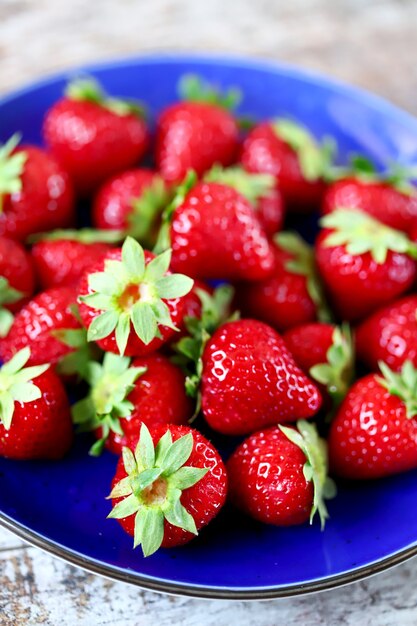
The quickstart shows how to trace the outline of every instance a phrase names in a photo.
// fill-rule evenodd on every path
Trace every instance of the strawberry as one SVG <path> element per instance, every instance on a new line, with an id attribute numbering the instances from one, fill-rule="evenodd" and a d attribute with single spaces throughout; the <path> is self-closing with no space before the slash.
<path id="1" fill-rule="evenodd" d="M 118 519 L 123 529 L 134 538 L 134 547 L 141 545 L 144 556 L 149 556 L 162 547 L 178 546 L 188 542 L 218 514 L 226 499 L 227 479 L 225 467 L 216 449 L 199 432 L 185 426 L 167 425 L 149 431 L 142 423 L 137 446 L 136 441 L 123 449 L 123 454 L 119 461 L 113 481 L 111 495 L 114 507 L 108 517 Z"/>
<path id="2" fill-rule="evenodd" d="M 79 292 L 80 314 L 84 324 L 88 331 L 88 340 L 97 342 L 103 350 L 131 356 L 143 356 L 157 349 L 175 334 L 183 318 L 183 298 L 192 288 L 193 282 L 189 277 L 181 274 L 173 274 L 168 271 L 172 255 L 169 250 L 156 257 L 151 252 L 145 251 L 133 238 L 127 237 L 122 248 L 111 251 L 95 266 L 90 268 L 81 280 Z"/>
<path id="3" fill-rule="evenodd" d="M 230 186 L 217 183 L 196 182 L 195 173 L 190 172 L 183 184 L 178 188 L 177 195 L 164 213 L 163 222 L 156 249 L 162 250 L 172 246 L 172 269 L 200 279 L 237 279 L 258 280 L 265 277 L 271 271 L 273 264 L 273 252 L 252 206 L 247 199 Z"/>
<path id="4" fill-rule="evenodd" d="M 12 359 L 5 363 L 0 369 L 0 455 L 14 459 L 59 459 L 70 449 L 73 437 L 69 402 L 62 383 L 47 363 L 31 367 L 25 367 L 30 360 L 30 348 L 26 347 L 15 354 Z"/>
<path id="5" fill-rule="evenodd" d="M 297 365 L 318 384 L 323 396 L 328 395 L 332 401 L 333 406 L 337 406 L 345 396 L 352 382 L 354 374 L 354 352 L 350 330 L 348 325 L 344 325 L 340 328 L 332 324 L 320 323 L 311 323 L 292 328 L 283 334 L 283 338 Z"/>
<path id="6" fill-rule="evenodd" d="M 279 118 L 269 122 L 263 122 L 253 128 L 245 139 L 240 157 L 243 167 L 250 172 L 272 174 L 276 179 L 279 188 L 283 195 L 285 203 L 290 211 L 309 212 L 319 207 L 326 186 L 324 179 L 329 168 L 333 150 L 333 143 L 326 140 L 320 145 L 306 128 L 300 124 L 285 118 Z"/>
<path id="7" fill-rule="evenodd" d="M 94 430 L 98 440 L 89 453 L 95 455 L 100 454 L 104 446 L 116 454 L 120 454 L 130 438 L 134 438 L 140 430 L 140 426 L 144 422 L 149 428 L 163 424 L 186 425 L 193 412 L 192 404 L 185 392 L 185 375 L 163 355 L 156 353 L 136 359 L 131 363 L 129 358 L 106 352 L 102 365 L 96 362 L 91 362 L 86 365 L 85 377 L 90 386 L 89 396 L 73 405 L 73 418 L 75 423 L 80 425 L 82 430 Z"/>
<path id="8" fill-rule="evenodd" d="M 97 81 L 90 78 L 74 81 L 68 86 L 64 97 L 54 104 L 46 113 L 43 128 L 43 136 L 45 142 L 69 173 L 78 192 L 83 195 L 89 194 L 109 177 L 134 165 L 142 158 L 148 146 L 149 139 L 148 132 L 143 116 L 143 110 L 137 103 L 108 96 Z"/>
<path id="9" fill-rule="evenodd" d="M 112 249 L 109 243 L 120 241 L 121 236 L 120 232 L 96 231 L 88 228 L 77 230 L 59 230 L 41 234 L 35 238 L 36 242 L 32 249 L 32 255 L 39 283 L 42 289 L 63 286 L 76 286 L 87 269 L 96 264 Z"/>
<path id="10" fill-rule="evenodd" d="M 29 346 L 31 350 L 28 365 L 35 365 L 41 364 L 46 361 L 51 364 L 55 364 L 65 356 L 71 352 L 71 348 L 54 335 L 59 331 L 65 329 L 80 329 L 80 324 L 74 314 L 72 308 L 76 300 L 76 293 L 74 289 L 65 287 L 58 287 L 40 293 L 27 303 L 16 315 L 7 337 L 0 341 L 0 360 L 9 361 L 15 353 L 23 348 Z"/>
<path id="11" fill-rule="evenodd" d="M 330 315 L 325 303 L 319 277 L 316 269 L 313 251 L 301 237 L 295 232 L 281 232 L 274 239 L 274 268 L 269 277 L 255 283 L 241 283 L 237 289 L 237 305 L 245 316 L 257 318 L 269 324 L 281 332 L 295 326 L 318 320 L 325 321 L 329 320 Z"/>
<path id="12" fill-rule="evenodd" d="M 273 424 L 311 417 L 321 408 L 321 397 L 317 388 L 298 368 L 280 336 L 272 328 L 261 322 L 253 320 L 242 320 L 228 322 L 216 330 L 206 346 L 202 358 L 202 408 L 205 419 L 213 429 L 224 434 L 237 435 L 244 435 Z"/>
<path id="13" fill-rule="evenodd" d="M 325 441 L 319 438 L 315 426 L 301 419 L 295 427 L 274 426 L 268 429 L 254 433 L 242 442 L 229 459 L 227 465 L 230 495 L 235 505 L 248 515 L 261 522 L 281 526 L 290 526 L 304 523 L 309 519 L 311 524 L 317 511 L 323 528 L 328 515 L 324 499 L 335 496 L 335 485 L 327 476 L 327 454 Z"/>
<path id="14" fill-rule="evenodd" d="M 409 359 L 417 367 L 417 295 L 408 295 L 378 310 L 360 324 L 355 331 L 357 353 L 360 360 L 373 371 L 378 371 L 378 362 L 382 361 L 396 372 L 400 371 L 404 362 Z"/>
<path id="15" fill-rule="evenodd" d="M 17 147 L 19 140 L 19 135 L 15 134 L 5 145 L 0 146 L 0 235 L 4 235 L 17 240 L 23 241 L 32 233 L 71 226 L 75 219 L 74 196 L 72 186 L 68 175 L 54 157 L 38 147 L 27 145 Z"/>
<path id="16" fill-rule="evenodd" d="M 0 337 L 5 337 L 10 329 L 13 321 L 13 313 L 19 310 L 27 300 L 33 293 L 35 286 L 35 278 L 32 261 L 30 257 L 21 244 L 15 241 L 4 237 L 0 237 Z"/>
<path id="17" fill-rule="evenodd" d="M 359 210 L 341 208 L 321 219 L 321 223 L 325 228 L 316 241 L 316 257 L 319 270 L 332 303 L 340 318 L 350 321 L 359 320 L 407 291 L 413 284 L 416 274 L 417 246 L 411 242 L 403 232 L 392 229 Z"/>
<path id="18" fill-rule="evenodd" d="M 259 174 L 246 172 L 243 168 L 236 166 L 224 168 L 216 164 L 204 177 L 205 182 L 217 182 L 230 186 L 234 188 L 247 199 L 256 210 L 258 218 L 265 232 L 268 236 L 272 236 L 282 228 L 284 219 L 284 207 L 282 195 L 276 186 L 275 178 L 268 174 Z"/>
<path id="19" fill-rule="evenodd" d="M 145 243 L 153 244 L 162 212 L 169 200 L 169 194 L 166 186 L 160 176 L 151 170 L 142 168 L 129 170 L 116 175 L 104 183 L 98 191 L 93 203 L 92 214 L 93 223 L 97 229 L 105 229 L 122 230 L 139 240 Z"/>
<path id="20" fill-rule="evenodd" d="M 167 182 L 180 182 L 191 168 L 200 176 L 216 163 L 227 166 L 233 162 L 237 154 L 239 137 L 239 126 L 230 111 L 237 103 L 240 97 L 236 90 L 230 89 L 224 96 L 214 88 L 193 76 L 186 76 L 181 80 L 179 89 L 184 101 L 169 106 L 161 114 L 157 123 L 155 157 L 157 168 Z"/>
<path id="21" fill-rule="evenodd" d="M 329 447 L 330 465 L 333 471 L 342 477 L 356 479 L 375 479 L 406 471 L 417 467 L 417 406 L 416 398 L 417 371 L 409 360 L 405 362 L 400 373 L 396 374 L 384 363 L 380 364 L 382 376 L 371 374 L 357 381 L 350 390 L 332 423 L 329 438 Z"/>

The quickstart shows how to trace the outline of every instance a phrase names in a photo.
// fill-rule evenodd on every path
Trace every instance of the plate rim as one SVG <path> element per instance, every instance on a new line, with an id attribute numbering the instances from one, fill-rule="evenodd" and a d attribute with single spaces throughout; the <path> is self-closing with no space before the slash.
<path id="1" fill-rule="evenodd" d="M 246 600 L 266 600 L 293 597 L 337 588 L 377 574 L 417 556 L 417 541 L 387 556 L 362 566 L 336 575 L 319 578 L 308 582 L 264 587 L 218 587 L 210 585 L 196 585 L 189 583 L 177 583 L 161 578 L 152 577 L 126 570 L 83 555 L 56 542 L 22 524 L 0 510 L 0 525 L 31 545 L 41 549 L 66 562 L 103 577 L 131 584 L 146 590 L 202 599 Z M 354 99 L 375 110 L 396 120 L 417 132 L 417 118 L 409 112 L 368 90 L 312 69 L 255 55 L 249 56 L 239 54 L 217 53 L 198 51 L 194 53 L 169 50 L 162 52 L 147 52 L 69 66 L 27 82 L 22 86 L 0 94 L 0 108 L 21 97 L 28 95 L 35 89 L 41 89 L 78 73 L 93 73 L 121 67 L 160 64 L 195 63 L 221 66 L 226 64 L 237 69 L 251 69 L 281 74 L 290 77 L 307 80 L 327 89 L 335 89 L 341 94 Z"/>

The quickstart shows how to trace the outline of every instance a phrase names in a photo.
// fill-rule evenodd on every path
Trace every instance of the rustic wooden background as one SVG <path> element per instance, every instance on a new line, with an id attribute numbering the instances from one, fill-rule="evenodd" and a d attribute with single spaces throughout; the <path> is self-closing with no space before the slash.
<path id="1" fill-rule="evenodd" d="M 5 91 L 49 72 L 83 62 L 153 50 L 197 50 L 251 54 L 284 60 L 327 73 L 377 92 L 417 115 L 417 79 L 416 46 L 417 0 L 407 0 L 235 0 L 228 2 L 224 0 L 102 0 L 94 2 L 83 0 L 0 0 L 0 91 Z M 0 529 L 0 626 L 31 626 L 37 624 L 68 626 L 154 626 L 181 626 L 274 626 L 278 624 L 316 626 L 415 626 L 417 622 L 417 559 L 378 576 L 342 589 L 298 599 L 252 603 L 190 600 L 143 592 L 136 588 L 108 581 L 74 568 L 24 544 L 8 532 Z"/>

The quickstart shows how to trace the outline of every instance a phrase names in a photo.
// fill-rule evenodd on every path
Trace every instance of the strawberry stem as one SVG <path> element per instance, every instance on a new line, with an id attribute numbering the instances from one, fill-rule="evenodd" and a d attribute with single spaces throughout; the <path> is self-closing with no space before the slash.
<path id="1" fill-rule="evenodd" d="M 208 82 L 193 74 L 188 74 L 181 77 L 178 87 L 178 91 L 181 99 L 192 102 L 205 103 L 231 110 L 235 109 L 242 100 L 242 94 L 239 88 L 232 87 L 223 92 L 219 88 Z"/>

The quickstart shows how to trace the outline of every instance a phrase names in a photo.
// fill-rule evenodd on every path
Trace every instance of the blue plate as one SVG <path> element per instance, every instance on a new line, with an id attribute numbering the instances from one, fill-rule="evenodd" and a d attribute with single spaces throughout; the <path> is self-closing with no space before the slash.
<path id="1" fill-rule="evenodd" d="M 145 560 L 114 520 L 105 520 L 110 508 L 106 499 L 117 458 L 107 453 L 97 460 L 87 456 L 89 440 L 80 438 L 69 456 L 59 463 L 0 461 L 0 522 L 24 539 L 88 570 L 155 590 L 212 598 L 264 599 L 326 589 L 355 580 L 400 562 L 417 553 L 417 473 L 413 472 L 379 482 L 339 485 L 339 496 L 329 504 L 331 519 L 323 533 L 318 525 L 281 529 L 256 524 L 227 509 L 192 543 L 180 549 L 164 550 Z M 337 136 L 342 156 L 353 150 L 364 152 L 381 163 L 394 159 L 406 164 L 417 163 L 417 120 L 374 96 L 297 69 L 261 61 L 221 58 L 170 55 L 145 57 L 83 69 L 97 76 L 112 93 L 144 99 L 154 114 L 176 99 L 176 84 L 183 72 L 195 72 L 222 85 L 238 85 L 246 95 L 240 111 L 261 118 L 288 113 L 303 121 L 319 136 L 328 133 Z M 4 141 L 15 131 L 22 130 L 25 141 L 39 142 L 42 119 L 45 111 L 62 93 L 68 74 L 34 84 L 0 100 L 0 141 Z"/>

